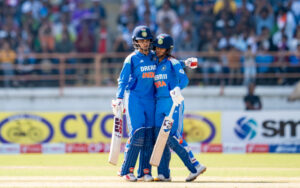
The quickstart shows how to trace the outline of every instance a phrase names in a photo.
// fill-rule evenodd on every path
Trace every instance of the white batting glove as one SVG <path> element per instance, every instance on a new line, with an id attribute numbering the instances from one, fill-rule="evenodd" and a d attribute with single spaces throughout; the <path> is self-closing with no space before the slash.
<path id="1" fill-rule="evenodd" d="M 179 87 L 175 87 L 174 89 L 170 91 L 170 94 L 172 98 L 174 104 L 175 103 L 176 105 L 177 106 L 183 102 L 184 98 L 182 95 Z"/>
<path id="2" fill-rule="evenodd" d="M 185 66 L 190 67 L 192 69 L 193 69 L 197 68 L 198 64 L 198 59 L 194 57 L 192 57 L 185 60 Z"/>
<path id="3" fill-rule="evenodd" d="M 113 114 L 116 116 L 120 116 L 121 112 L 122 112 L 124 107 L 123 106 L 123 99 L 119 99 L 120 98 L 111 101 L 113 102 L 111 103 Z"/>

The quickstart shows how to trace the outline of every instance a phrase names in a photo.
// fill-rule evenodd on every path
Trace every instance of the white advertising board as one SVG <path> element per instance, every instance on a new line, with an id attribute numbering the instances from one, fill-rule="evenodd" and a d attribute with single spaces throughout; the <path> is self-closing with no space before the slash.
<path id="1" fill-rule="evenodd" d="M 227 111 L 222 113 L 222 143 L 250 143 L 273 144 L 300 144 L 300 111 L 265 111 L 247 112 Z"/>

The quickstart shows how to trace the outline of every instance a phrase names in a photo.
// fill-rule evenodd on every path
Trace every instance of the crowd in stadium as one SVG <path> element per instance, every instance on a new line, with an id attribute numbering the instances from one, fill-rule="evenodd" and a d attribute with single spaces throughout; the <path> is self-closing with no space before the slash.
<path id="1" fill-rule="evenodd" d="M 0 44 L 1 48 L 0 55 L 0 63 L 5 75 L 13 75 L 11 64 L 35 63 L 33 59 L 25 60 L 23 54 L 30 53 L 64 53 L 77 52 L 81 53 L 88 52 L 104 53 L 109 52 L 128 52 L 132 50 L 132 42 L 131 35 L 135 26 L 141 24 L 149 26 L 154 34 L 170 33 L 175 41 L 174 52 L 186 52 L 197 51 L 211 53 L 228 52 L 227 58 L 209 56 L 200 58 L 201 70 L 204 74 L 209 73 L 219 73 L 224 72 L 223 66 L 228 68 L 227 72 L 234 73 L 240 71 L 240 66 L 244 63 L 245 84 L 250 82 L 257 73 L 271 73 L 293 72 L 300 73 L 299 69 L 288 65 L 299 65 L 299 60 L 296 55 L 282 56 L 275 56 L 271 52 L 284 51 L 295 52 L 300 50 L 300 0 L 261 0 L 257 1 L 251 0 L 122 0 L 115 24 L 108 23 L 108 13 L 105 5 L 108 1 L 94 0 L 89 1 L 79 0 L 6 0 L 0 2 Z M 268 65 L 275 62 L 284 62 L 278 67 L 261 67 L 257 70 L 255 66 L 259 63 Z M 241 52 L 243 57 L 230 56 L 230 52 Z M 284 80 L 278 80 L 278 84 L 286 84 Z M 208 79 L 203 82 L 211 83 Z M 114 24 L 117 28 L 111 28 Z"/>

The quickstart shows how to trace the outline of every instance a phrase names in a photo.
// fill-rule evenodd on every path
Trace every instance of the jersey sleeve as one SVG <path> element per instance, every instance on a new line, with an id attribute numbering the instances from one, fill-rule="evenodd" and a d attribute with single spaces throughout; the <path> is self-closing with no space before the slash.
<path id="1" fill-rule="evenodd" d="M 180 63 L 182 67 L 182 68 L 186 68 L 185 61 L 186 60 L 178 60 Z"/>
<path id="2" fill-rule="evenodd" d="M 128 85 L 130 76 L 132 71 L 131 60 L 132 55 L 131 55 L 127 57 L 124 62 L 123 67 L 120 74 L 118 81 L 118 90 L 116 96 L 118 98 L 124 99 L 124 93 L 127 86 Z"/>
<path id="3" fill-rule="evenodd" d="M 179 89 L 183 89 L 188 85 L 189 81 L 189 80 L 187 76 L 184 71 L 180 61 L 176 60 L 178 59 L 171 58 L 170 60 L 174 69 L 176 76 L 178 79 L 178 84 L 177 86 L 181 88 Z"/>

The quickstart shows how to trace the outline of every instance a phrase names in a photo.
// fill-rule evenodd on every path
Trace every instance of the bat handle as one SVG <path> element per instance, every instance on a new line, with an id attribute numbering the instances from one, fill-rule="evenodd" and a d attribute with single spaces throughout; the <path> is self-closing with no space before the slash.
<path id="1" fill-rule="evenodd" d="M 177 104 L 173 103 L 172 107 L 168 116 L 168 117 L 172 119 L 173 114 L 176 107 L 176 105 Z"/>

